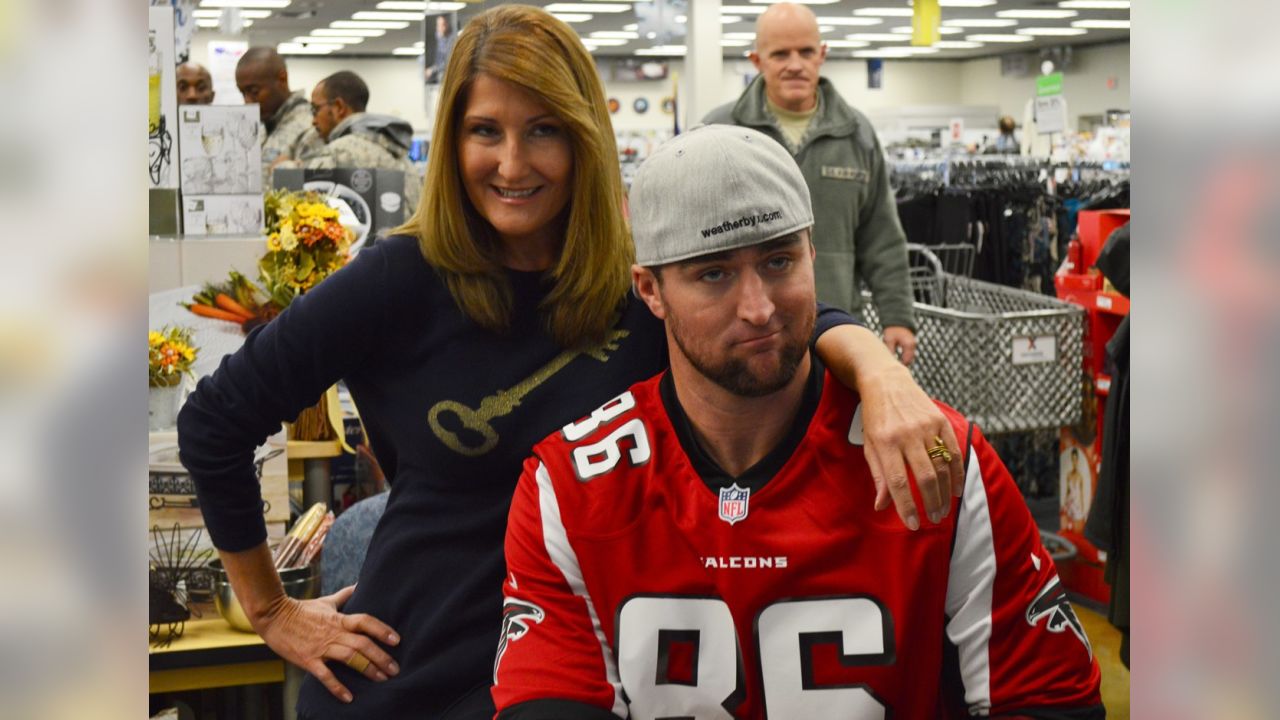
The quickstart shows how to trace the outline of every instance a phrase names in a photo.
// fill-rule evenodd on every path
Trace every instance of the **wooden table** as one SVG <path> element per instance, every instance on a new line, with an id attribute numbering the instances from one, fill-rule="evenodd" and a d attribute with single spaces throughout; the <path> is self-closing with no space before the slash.
<path id="1" fill-rule="evenodd" d="M 216 691 L 223 694 L 215 698 L 220 703 L 230 703 L 236 716 L 243 719 L 283 715 L 288 720 L 296 717 L 296 697 L 304 672 L 280 659 L 258 635 L 233 629 L 210 607 L 203 618 L 187 622 L 183 635 L 164 648 L 149 648 L 149 694 L 192 691 Z M 279 690 L 268 690 L 269 698 L 264 702 L 262 689 L 251 686 L 282 684 Z"/>

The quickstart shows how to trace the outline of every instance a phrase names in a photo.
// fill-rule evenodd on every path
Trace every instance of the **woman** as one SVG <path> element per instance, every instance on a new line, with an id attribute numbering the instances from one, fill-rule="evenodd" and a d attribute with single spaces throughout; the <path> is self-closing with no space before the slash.
<path id="1" fill-rule="evenodd" d="M 609 118 L 595 66 L 572 30 L 540 9 L 505 5 L 476 16 L 459 36 L 445 75 L 422 203 L 402 232 L 366 250 L 257 333 L 191 396 L 178 421 L 182 459 L 196 480 L 207 526 L 251 623 L 277 653 L 313 674 L 301 689 L 298 711 L 305 717 L 492 717 L 489 685 L 500 620 L 504 521 L 522 461 L 536 441 L 666 364 L 662 325 L 628 292 L 632 249 L 621 207 L 622 190 Z M 324 599 L 298 602 L 284 596 L 271 565 L 250 463 L 253 448 L 340 378 L 346 379 L 392 488 L 385 514 L 373 536 L 358 585 Z M 920 477 L 960 477 L 958 466 L 933 468 L 925 454 L 935 432 L 958 447 L 939 415 L 869 332 L 843 325 L 826 335 L 854 339 L 822 354 L 829 366 L 859 367 L 869 433 L 904 438 L 881 459 L 901 466 L 903 449 Z M 921 489 L 928 507 L 944 507 L 945 488 Z"/>

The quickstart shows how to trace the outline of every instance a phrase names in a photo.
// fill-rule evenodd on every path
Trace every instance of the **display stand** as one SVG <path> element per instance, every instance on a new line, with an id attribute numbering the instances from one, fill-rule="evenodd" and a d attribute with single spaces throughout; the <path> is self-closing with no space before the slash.
<path id="1" fill-rule="evenodd" d="M 1061 430 L 1059 491 L 1061 534 L 1077 546 L 1076 558 L 1058 566 L 1062 582 L 1071 590 L 1103 604 L 1109 602 L 1110 590 L 1104 579 L 1106 555 L 1084 537 L 1083 527 L 1096 493 L 1099 474 L 1106 402 L 1112 381 L 1106 370 L 1106 346 L 1129 311 L 1129 298 L 1107 289 L 1103 278 L 1093 266 L 1110 233 L 1130 221 L 1130 209 L 1087 211 L 1079 212 L 1078 232 L 1081 249 L 1078 267 L 1063 266 L 1055 276 L 1055 288 L 1060 299 L 1082 306 L 1086 311 L 1083 368 L 1092 390 L 1085 398 L 1087 408 L 1081 425 Z"/>

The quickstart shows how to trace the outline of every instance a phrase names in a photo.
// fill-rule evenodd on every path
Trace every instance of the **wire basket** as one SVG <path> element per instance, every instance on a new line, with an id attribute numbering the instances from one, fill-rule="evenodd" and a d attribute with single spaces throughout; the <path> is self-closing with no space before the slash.
<path id="1" fill-rule="evenodd" d="M 927 247 L 909 244 L 912 287 L 916 298 L 917 350 L 911 369 L 916 380 L 929 395 L 959 410 L 989 434 L 1048 429 L 1075 424 L 1082 416 L 1083 308 L 1046 296 L 973 279 L 944 271 L 944 260 Z M 881 323 L 869 293 L 863 289 L 863 314 L 869 328 L 881 333 Z M 972 253 L 970 249 L 966 269 L 972 270 Z M 955 267 L 965 272 L 963 261 Z"/>

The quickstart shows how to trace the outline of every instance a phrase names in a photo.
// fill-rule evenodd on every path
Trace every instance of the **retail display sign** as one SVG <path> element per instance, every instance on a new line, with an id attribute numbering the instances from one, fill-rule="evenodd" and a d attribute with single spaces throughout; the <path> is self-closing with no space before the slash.
<path id="1" fill-rule="evenodd" d="M 1055 95 L 1061 95 L 1063 91 L 1063 74 L 1059 72 L 1043 75 L 1036 78 L 1036 85 L 1037 97 L 1043 97 Z"/>
<path id="2" fill-rule="evenodd" d="M 1064 132 L 1066 128 L 1066 102 L 1062 95 L 1052 95 L 1034 98 L 1034 115 L 1038 134 L 1047 134 Z"/>
<path id="3" fill-rule="evenodd" d="M 1056 362 L 1057 356 L 1056 337 L 1054 335 L 1018 336 L 1012 339 L 1012 365 L 1023 365 L 1039 363 Z"/>
<path id="4" fill-rule="evenodd" d="M 911 45 L 930 47 L 940 40 L 940 32 L 939 28 L 941 16 L 939 0 L 913 0 L 912 33 Z"/>
<path id="5" fill-rule="evenodd" d="M 179 112 L 179 135 L 181 155 L 181 186 L 184 196 L 225 194 L 232 195 L 262 192 L 260 123 L 258 105 L 236 106 L 183 106 Z"/>
<path id="6" fill-rule="evenodd" d="M 246 41 L 209 41 L 207 47 L 208 69 L 212 78 L 215 101 L 221 104 L 238 102 L 241 96 L 235 82 L 235 69 L 240 59 L 250 46 Z"/>
<path id="7" fill-rule="evenodd" d="M 883 85 L 883 59 L 877 58 L 867 59 L 867 80 L 869 89 L 881 89 Z"/>
<path id="8" fill-rule="evenodd" d="M 963 142 L 964 132 L 964 119 L 961 117 L 954 117 L 949 120 L 949 139 L 950 143 L 954 144 Z"/>

